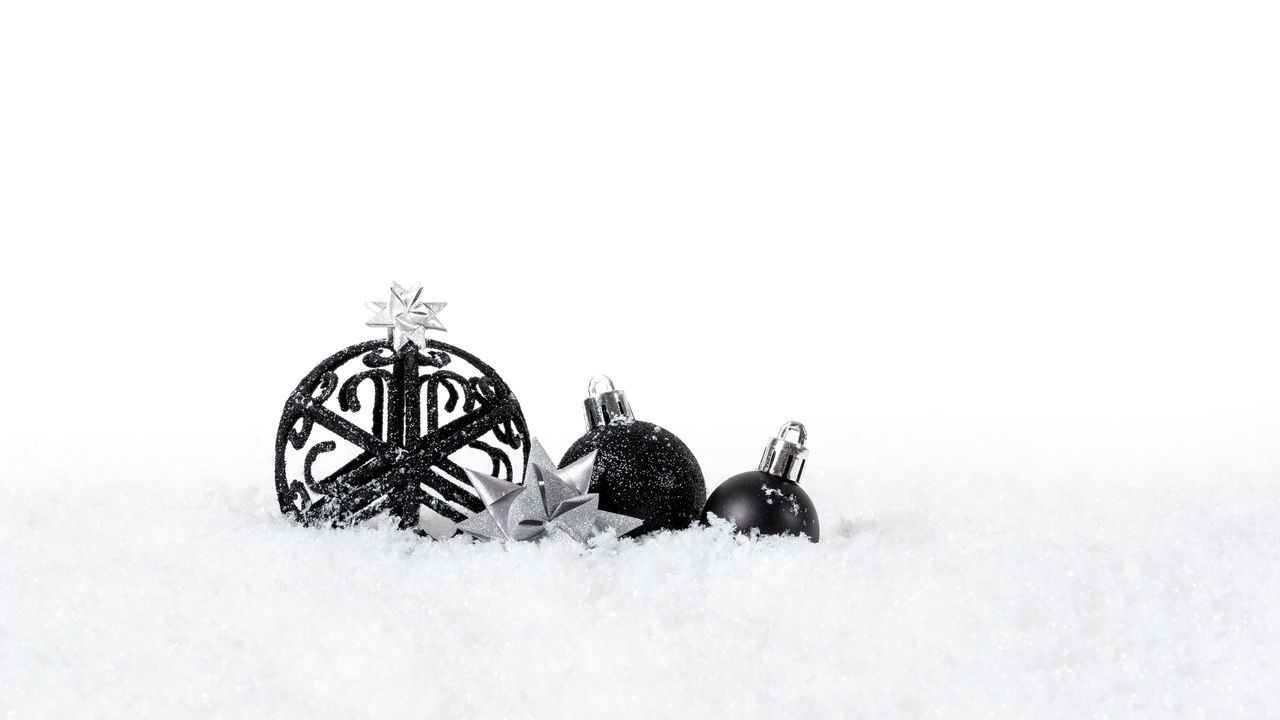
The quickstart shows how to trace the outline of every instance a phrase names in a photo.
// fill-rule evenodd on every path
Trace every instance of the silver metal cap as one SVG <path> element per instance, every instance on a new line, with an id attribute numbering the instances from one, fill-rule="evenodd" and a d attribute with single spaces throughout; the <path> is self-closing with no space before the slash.
<path id="1" fill-rule="evenodd" d="M 759 465 L 760 471 L 795 482 L 800 480 L 808 456 L 808 450 L 803 446 L 807 439 L 807 433 L 804 425 L 796 421 L 790 421 L 779 430 L 776 437 L 771 439 L 765 450 Z M 795 442 L 785 439 L 789 431 L 795 431 L 797 437 Z"/>
<path id="2" fill-rule="evenodd" d="M 600 427 L 620 418 L 634 420 L 634 415 L 624 392 L 614 388 L 613 381 L 606 375 L 597 375 L 591 379 L 588 390 L 589 396 L 584 402 L 588 430 Z"/>

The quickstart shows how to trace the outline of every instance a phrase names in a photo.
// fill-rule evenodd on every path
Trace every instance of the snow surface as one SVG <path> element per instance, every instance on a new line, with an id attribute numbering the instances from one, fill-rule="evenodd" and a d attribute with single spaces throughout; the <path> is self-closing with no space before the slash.
<path id="1" fill-rule="evenodd" d="M 863 460 L 837 469 L 818 448 L 806 483 L 823 513 L 823 541 L 744 540 L 718 529 L 693 530 L 584 549 L 567 544 L 509 545 L 425 541 L 395 530 L 322 531 L 297 527 L 277 516 L 268 472 L 250 482 L 218 480 L 200 490 L 186 483 L 61 478 L 0 488 L 0 716 L 27 718 L 116 715 L 135 717 L 932 717 L 1275 717 L 1280 711 L 1276 682 L 1280 627 L 1280 506 L 1276 459 L 1261 440 L 1229 462 L 1166 454 L 1175 472 L 1139 453 L 1137 463 L 1037 461 L 1036 469 L 1007 456 L 988 468 L 961 449 L 912 450 L 921 437 L 864 437 Z"/>

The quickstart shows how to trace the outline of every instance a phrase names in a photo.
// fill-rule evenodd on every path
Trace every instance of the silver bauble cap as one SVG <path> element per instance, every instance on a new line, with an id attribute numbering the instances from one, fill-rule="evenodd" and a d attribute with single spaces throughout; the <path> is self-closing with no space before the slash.
<path id="1" fill-rule="evenodd" d="M 772 438 L 765 449 L 759 467 L 760 471 L 795 482 L 800 480 L 808 456 L 808 450 L 803 446 L 807 439 L 807 433 L 803 424 L 796 421 L 790 421 L 779 430 L 776 437 Z M 793 430 L 797 436 L 795 442 L 786 439 L 786 435 Z"/>
<path id="2" fill-rule="evenodd" d="M 584 402 L 587 426 L 589 430 L 606 425 L 615 420 L 621 419 L 634 420 L 634 415 L 624 392 L 615 389 L 613 381 L 606 375 L 597 375 L 591 379 L 588 390 L 589 396 Z"/>

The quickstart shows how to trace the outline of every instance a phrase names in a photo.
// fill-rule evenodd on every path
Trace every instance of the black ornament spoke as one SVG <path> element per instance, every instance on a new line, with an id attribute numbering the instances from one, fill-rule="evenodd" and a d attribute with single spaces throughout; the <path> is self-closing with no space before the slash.
<path id="1" fill-rule="evenodd" d="M 469 483 L 462 468 L 445 458 L 438 463 L 438 469 L 446 474 L 447 478 L 436 477 L 430 486 L 442 495 L 446 499 L 464 506 L 474 511 L 478 512 L 484 508 L 483 502 L 469 490 Z"/>
<path id="2" fill-rule="evenodd" d="M 308 399 L 302 402 L 304 407 L 303 414 L 314 423 L 326 428 L 345 440 L 367 451 L 383 455 L 393 452 L 394 448 L 392 444 L 385 442 L 325 407 Z"/>
<path id="3" fill-rule="evenodd" d="M 325 478 L 315 483 L 316 491 L 325 494 L 332 494 L 334 488 L 340 483 L 352 485 L 361 480 L 355 475 L 355 471 L 368 463 L 375 458 L 374 454 L 365 451 Z"/>
<path id="4" fill-rule="evenodd" d="M 436 512 L 447 517 L 454 522 L 459 522 L 466 519 L 472 513 L 483 510 L 483 503 L 475 499 L 474 502 L 480 503 L 480 510 L 475 509 L 474 503 L 467 503 L 470 513 L 466 513 L 458 510 L 452 505 L 423 490 L 419 490 L 419 494 L 418 501 L 429 507 Z"/>

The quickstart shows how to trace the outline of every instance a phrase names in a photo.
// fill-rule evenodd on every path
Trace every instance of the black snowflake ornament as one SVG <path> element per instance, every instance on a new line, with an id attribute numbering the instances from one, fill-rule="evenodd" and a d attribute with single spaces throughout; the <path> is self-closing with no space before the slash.
<path id="1" fill-rule="evenodd" d="M 387 329 L 387 339 L 365 342 L 345 348 L 322 362 L 301 381 L 285 404 L 276 439 L 275 481 L 281 512 L 305 524 L 347 526 L 382 517 L 390 517 L 400 526 L 436 536 L 453 535 L 454 525 L 486 507 L 462 468 L 490 467 L 492 476 L 512 481 L 523 476 L 531 447 L 527 427 L 516 396 L 492 368 L 463 350 L 425 337 L 425 330 L 445 330 L 436 316 L 446 304 L 422 302 L 420 289 L 393 285 L 389 302 L 371 304 L 377 314 L 367 324 Z"/>

